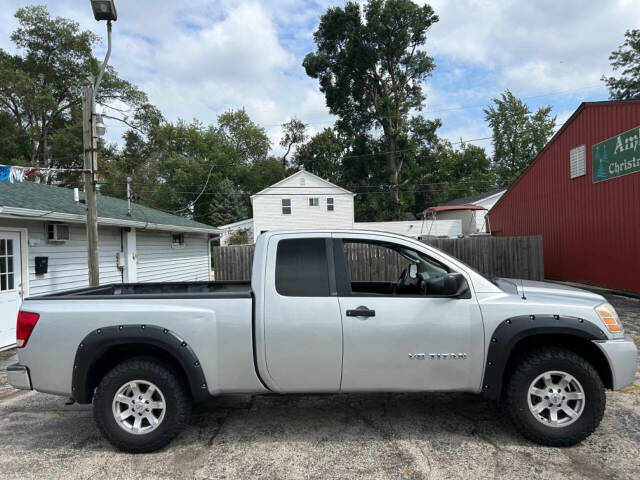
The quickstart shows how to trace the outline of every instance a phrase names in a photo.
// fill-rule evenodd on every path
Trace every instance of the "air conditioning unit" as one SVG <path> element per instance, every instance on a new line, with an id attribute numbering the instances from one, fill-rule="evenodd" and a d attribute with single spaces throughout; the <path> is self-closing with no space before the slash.
<path id="1" fill-rule="evenodd" d="M 64 224 L 47 224 L 47 241 L 53 243 L 57 243 L 66 242 L 70 240 L 70 235 L 69 226 Z"/>

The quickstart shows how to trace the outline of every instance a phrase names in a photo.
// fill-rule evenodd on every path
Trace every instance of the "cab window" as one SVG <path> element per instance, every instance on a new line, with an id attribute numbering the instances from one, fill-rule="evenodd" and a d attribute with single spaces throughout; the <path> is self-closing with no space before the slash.
<path id="1" fill-rule="evenodd" d="M 352 295 L 437 295 L 445 277 L 450 271 L 446 266 L 422 253 L 398 244 L 345 239 L 343 243 L 344 255 L 349 283 Z"/>
<path id="2" fill-rule="evenodd" d="M 310 297 L 321 297 L 330 295 L 328 263 L 327 259 L 326 238 L 306 238 L 304 239 L 288 239 L 280 240 L 277 247 L 275 279 L 276 290 L 280 295 L 287 296 Z"/>

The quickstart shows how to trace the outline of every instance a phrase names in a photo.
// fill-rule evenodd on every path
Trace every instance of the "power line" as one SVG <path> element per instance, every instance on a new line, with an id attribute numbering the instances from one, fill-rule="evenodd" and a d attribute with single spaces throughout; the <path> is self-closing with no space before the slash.
<path id="1" fill-rule="evenodd" d="M 214 166 L 211 166 L 208 173 L 205 183 L 202 189 L 196 198 L 196 199 L 191 202 L 185 207 L 181 209 L 177 210 L 173 212 L 174 214 L 189 209 L 193 208 L 195 204 L 201 197 L 204 193 L 207 186 L 209 182 Z"/>

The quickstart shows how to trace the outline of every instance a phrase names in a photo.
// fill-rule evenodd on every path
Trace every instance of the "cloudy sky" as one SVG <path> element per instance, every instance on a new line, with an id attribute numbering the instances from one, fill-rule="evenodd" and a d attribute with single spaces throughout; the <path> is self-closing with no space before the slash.
<path id="1" fill-rule="evenodd" d="M 304 55 L 314 49 L 313 33 L 328 6 L 343 5 L 343 1 L 305 0 L 188 0 L 115 0 L 120 18 L 114 26 L 114 49 L 110 63 L 121 76 L 142 88 L 169 120 L 196 118 L 206 123 L 214 123 L 218 114 L 228 109 L 244 107 L 253 119 L 266 128 L 276 150 L 281 124 L 294 115 L 309 124 L 313 132 L 333 124 L 315 80 L 307 77 L 301 65 Z M 441 20 L 429 32 L 426 49 L 436 59 L 436 69 L 425 85 L 427 100 L 423 114 L 430 118 L 441 118 L 443 123 L 440 134 L 454 141 L 482 138 L 490 135 L 481 111 L 491 98 L 507 88 L 526 100 L 532 109 L 542 105 L 551 105 L 561 124 L 582 101 L 607 99 L 607 92 L 600 80 L 601 74 L 609 72 L 608 54 L 622 43 L 625 29 L 638 27 L 640 12 L 636 0 L 519 0 L 432 0 L 431 4 Z M 71 18 L 104 37 L 105 24 L 94 21 L 88 0 L 46 0 L 52 15 Z M 0 48 L 15 51 L 8 37 L 17 25 L 13 15 L 17 8 L 37 2 L 21 0 L 3 0 L 0 12 Z M 124 126 L 109 122 L 109 139 L 115 141 L 123 134 Z M 101 59 L 107 47 L 104 42 L 96 48 L 96 55 Z M 476 144 L 489 148 L 491 142 L 483 139 Z"/>

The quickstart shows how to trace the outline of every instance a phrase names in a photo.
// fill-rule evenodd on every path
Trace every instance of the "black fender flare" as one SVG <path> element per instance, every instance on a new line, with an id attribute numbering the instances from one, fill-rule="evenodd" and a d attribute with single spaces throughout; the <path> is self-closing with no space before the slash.
<path id="1" fill-rule="evenodd" d="M 185 341 L 172 331 L 156 325 L 134 324 L 103 327 L 93 330 L 82 340 L 77 349 L 73 366 L 72 385 L 72 395 L 74 400 L 79 403 L 91 403 L 93 392 L 89 391 L 90 373 L 93 366 L 110 348 L 132 344 L 142 344 L 152 346 L 163 350 L 174 358 L 181 367 L 186 375 L 192 396 L 194 401 L 201 401 L 210 396 L 201 364 L 192 348 Z"/>
<path id="2" fill-rule="evenodd" d="M 485 396 L 494 399 L 498 399 L 502 391 L 504 375 L 507 367 L 507 363 L 517 343 L 526 338 L 539 335 L 552 334 L 568 335 L 587 340 L 606 340 L 607 338 L 603 330 L 593 323 L 577 317 L 554 315 L 525 315 L 513 317 L 501 322 L 493 332 L 488 350 L 483 379 L 483 392 Z"/>

